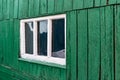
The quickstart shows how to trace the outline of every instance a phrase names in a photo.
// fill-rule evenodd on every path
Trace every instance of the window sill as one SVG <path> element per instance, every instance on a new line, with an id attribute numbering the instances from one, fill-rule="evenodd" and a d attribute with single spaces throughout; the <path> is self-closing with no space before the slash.
<path id="1" fill-rule="evenodd" d="M 61 68 L 66 69 L 66 65 L 62 65 L 54 63 L 47 62 L 35 60 L 22 58 L 19 58 L 19 61 L 24 61 L 37 64 L 49 66 Z"/>

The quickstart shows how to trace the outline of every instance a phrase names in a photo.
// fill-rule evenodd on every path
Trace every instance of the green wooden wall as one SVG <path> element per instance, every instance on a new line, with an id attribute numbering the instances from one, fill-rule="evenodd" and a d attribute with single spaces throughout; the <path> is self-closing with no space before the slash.
<path id="1" fill-rule="evenodd" d="M 120 0 L 0 0 L 0 80 L 120 80 L 120 4 Z M 20 34 L 19 30 L 20 26 L 20 21 L 21 19 L 37 17 L 50 15 L 61 14 L 65 13 L 67 17 L 67 41 L 67 59 L 66 68 L 60 67 L 51 66 L 42 64 L 34 63 L 26 61 L 19 60 L 20 44 Z"/>

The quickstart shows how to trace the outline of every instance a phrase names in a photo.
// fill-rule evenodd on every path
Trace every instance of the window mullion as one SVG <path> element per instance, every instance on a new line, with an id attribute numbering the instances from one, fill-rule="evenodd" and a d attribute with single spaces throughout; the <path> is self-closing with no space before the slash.
<path id="1" fill-rule="evenodd" d="M 33 55 L 37 55 L 37 22 L 34 20 L 33 24 L 34 22 L 34 28 L 33 35 L 34 33 L 33 42 L 34 46 L 33 49 L 34 47 L 33 51 L 34 49 Z"/>
<path id="2" fill-rule="evenodd" d="M 48 38 L 47 42 L 48 46 L 47 47 L 47 51 L 48 55 L 46 56 L 51 57 L 52 49 L 52 22 L 49 18 L 48 20 Z"/>
<path id="3" fill-rule="evenodd" d="M 25 54 L 25 25 L 22 21 L 21 24 L 20 30 L 21 34 L 20 33 L 21 39 L 20 38 L 21 41 L 21 53 L 24 54 Z"/>

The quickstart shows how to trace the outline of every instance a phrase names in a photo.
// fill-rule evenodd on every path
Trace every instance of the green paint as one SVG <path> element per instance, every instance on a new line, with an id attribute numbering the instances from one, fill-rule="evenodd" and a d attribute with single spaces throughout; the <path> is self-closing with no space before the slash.
<path id="1" fill-rule="evenodd" d="M 120 51 L 120 9 L 119 11 L 120 7 L 120 6 L 116 6 L 116 10 L 115 13 L 116 11 L 115 16 L 115 21 L 116 19 L 115 25 L 116 23 L 115 28 L 115 38 L 116 36 L 115 41 L 116 39 L 115 48 L 115 53 L 116 51 L 115 56 L 115 62 L 116 60 L 115 65 L 115 70 L 116 74 L 115 72 L 116 76 L 115 74 L 116 80 L 119 80 L 120 78 L 120 53 L 119 55 Z"/>
<path id="2" fill-rule="evenodd" d="M 95 8 L 97 9 L 92 9 L 88 10 L 88 52 L 89 50 L 88 55 L 88 80 L 98 80 L 99 78 L 100 64 L 100 25 L 99 21 L 100 23 L 99 16 L 100 18 L 99 9 Z"/>
<path id="3" fill-rule="evenodd" d="M 55 6 L 54 8 L 55 1 L 53 0 L 48 0 L 48 13 L 54 13 L 54 10 Z"/>
<path id="4" fill-rule="evenodd" d="M 83 8 L 83 4 L 84 0 L 73 0 L 73 9 L 78 9 Z"/>
<path id="5" fill-rule="evenodd" d="M 87 54 L 88 56 L 87 49 L 87 42 L 88 38 L 87 33 L 88 35 L 87 28 L 87 10 L 80 10 L 82 11 L 78 11 L 78 20 L 77 18 L 78 22 L 77 20 L 78 26 L 78 64 L 77 62 L 78 66 L 78 80 L 87 80 L 87 62 L 88 64 L 87 59 Z"/>

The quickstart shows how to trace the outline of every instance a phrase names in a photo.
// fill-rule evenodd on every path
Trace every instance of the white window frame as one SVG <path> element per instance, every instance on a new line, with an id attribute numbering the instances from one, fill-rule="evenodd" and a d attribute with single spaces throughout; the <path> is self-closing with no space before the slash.
<path id="1" fill-rule="evenodd" d="M 52 63 L 63 65 L 66 65 L 66 14 L 60 14 L 62 15 L 57 15 L 44 17 L 36 18 L 28 19 L 20 20 L 20 52 L 21 58 L 33 60 L 42 61 Z M 65 29 L 64 27 L 65 33 L 65 58 L 63 58 L 51 57 L 52 47 L 51 49 L 52 43 L 52 23 L 51 25 L 52 21 L 52 20 L 57 19 L 63 19 L 64 17 Z M 48 29 L 48 33 L 47 48 L 47 52 L 48 56 L 44 56 L 38 55 L 37 50 L 37 23 L 38 21 L 42 21 L 43 20 L 48 20 L 48 27 L 47 25 Z M 28 54 L 24 52 L 26 52 L 25 49 L 25 23 L 27 22 L 33 22 L 33 54 Z"/>

